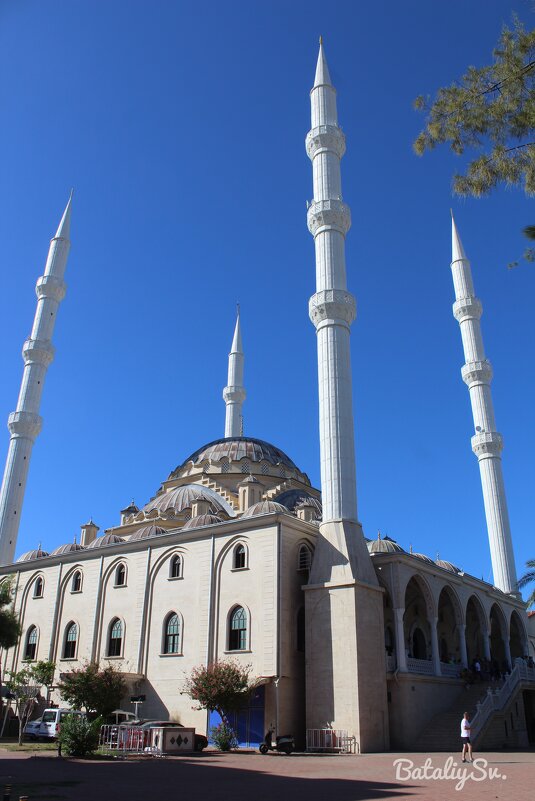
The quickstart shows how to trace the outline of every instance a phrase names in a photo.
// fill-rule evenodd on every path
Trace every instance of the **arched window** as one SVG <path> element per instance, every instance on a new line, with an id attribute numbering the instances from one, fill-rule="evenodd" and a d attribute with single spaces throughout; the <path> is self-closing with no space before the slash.
<path id="1" fill-rule="evenodd" d="M 182 578 L 182 567 L 183 565 L 181 555 L 176 554 L 170 559 L 169 578 L 171 579 Z"/>
<path id="2" fill-rule="evenodd" d="M 298 571 L 309 571 L 311 566 L 312 554 L 310 549 L 307 545 L 303 544 L 299 547 L 298 556 L 298 565 L 297 567 Z"/>
<path id="3" fill-rule="evenodd" d="M 305 652 L 305 608 L 301 607 L 298 612 L 297 619 L 297 651 L 303 653 Z"/>
<path id="4" fill-rule="evenodd" d="M 70 622 L 67 626 L 65 632 L 65 636 L 63 654 L 63 659 L 74 659 L 76 655 L 76 651 L 78 635 L 78 627 L 76 623 Z"/>
<path id="5" fill-rule="evenodd" d="M 40 575 L 35 581 L 34 585 L 33 596 L 35 598 L 42 598 L 44 590 L 44 580 Z"/>
<path id="6" fill-rule="evenodd" d="M 82 586 L 82 575 L 81 571 L 75 571 L 75 572 L 72 578 L 71 588 L 71 592 L 76 593 L 81 592 Z"/>
<path id="7" fill-rule="evenodd" d="M 238 544 L 234 550 L 233 569 L 241 569 L 246 568 L 247 564 L 247 554 L 246 547 L 242 544 Z"/>
<path id="8" fill-rule="evenodd" d="M 36 659 L 37 646 L 38 640 L 38 630 L 36 626 L 30 626 L 27 633 L 26 639 L 26 643 L 24 653 L 24 659 L 27 660 L 32 661 Z"/>
<path id="9" fill-rule="evenodd" d="M 120 563 L 117 567 L 115 573 L 115 587 L 126 586 L 126 568 L 124 564 Z"/>
<path id="10" fill-rule="evenodd" d="M 245 650 L 247 647 L 247 616 L 243 607 L 239 606 L 234 608 L 230 616 L 229 635 L 229 650 L 232 651 Z"/>
<path id="11" fill-rule="evenodd" d="M 180 621 L 178 615 L 172 611 L 166 618 L 164 629 L 164 643 L 163 654 L 178 654 L 180 651 Z"/>
<path id="12" fill-rule="evenodd" d="M 123 626 L 121 620 L 115 617 L 110 624 L 108 646 L 108 651 L 107 655 L 110 657 L 121 656 L 122 652 L 123 638 Z"/>

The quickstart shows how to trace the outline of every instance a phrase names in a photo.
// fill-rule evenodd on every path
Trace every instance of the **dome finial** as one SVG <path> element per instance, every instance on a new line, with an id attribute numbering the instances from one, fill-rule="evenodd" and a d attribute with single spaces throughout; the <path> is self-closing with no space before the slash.
<path id="1" fill-rule="evenodd" d="M 380 540 L 381 540 L 381 534 L 380 530 L 378 530 L 377 535 L 377 539 Z"/>
<path id="2" fill-rule="evenodd" d="M 411 543 L 410 545 L 409 552 L 412 556 L 413 552 L 413 547 Z"/>

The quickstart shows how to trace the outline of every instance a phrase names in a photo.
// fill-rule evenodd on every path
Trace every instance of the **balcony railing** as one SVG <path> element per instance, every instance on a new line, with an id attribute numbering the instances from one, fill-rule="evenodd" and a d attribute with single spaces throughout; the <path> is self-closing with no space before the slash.
<path id="1" fill-rule="evenodd" d="M 408 656 L 407 661 L 408 671 L 410 672 L 423 674 L 428 675 L 435 675 L 434 665 L 432 660 L 426 660 L 409 657 Z"/>

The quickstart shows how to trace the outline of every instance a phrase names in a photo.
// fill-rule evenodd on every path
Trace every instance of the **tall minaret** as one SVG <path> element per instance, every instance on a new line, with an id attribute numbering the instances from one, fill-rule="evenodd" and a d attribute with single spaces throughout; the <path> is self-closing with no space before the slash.
<path id="1" fill-rule="evenodd" d="M 314 238 L 316 263 L 316 293 L 310 298 L 309 313 L 317 333 L 321 478 L 323 517 L 305 597 L 306 609 L 306 654 L 307 728 L 337 728 L 355 736 L 362 750 L 383 750 L 388 747 L 388 718 L 386 698 L 382 595 L 357 516 L 352 383 L 350 352 L 350 327 L 356 316 L 356 300 L 346 289 L 345 238 L 351 223 L 349 207 L 342 200 L 340 161 L 345 151 L 345 136 L 338 125 L 336 97 L 321 41 L 311 99 L 312 127 L 306 138 L 306 151 L 312 161 L 314 198 L 308 209 L 308 227 Z"/>
<path id="2" fill-rule="evenodd" d="M 72 192 L 56 233 L 51 241 L 44 273 L 36 282 L 37 307 L 31 334 L 23 346 L 24 371 L 16 411 L 9 414 L 8 427 L 11 435 L 0 496 L 0 564 L 9 564 L 13 562 L 31 453 L 34 442 L 41 429 L 42 419 L 39 415 L 40 403 L 47 369 L 54 357 L 54 349 L 51 341 L 59 305 L 65 295 L 66 287 L 63 279 L 70 247 L 69 235 L 72 197 Z"/>
<path id="3" fill-rule="evenodd" d="M 479 463 L 494 579 L 495 585 L 506 593 L 517 593 L 517 581 L 509 519 L 501 464 L 502 438 L 496 429 L 490 386 L 492 378 L 492 366 L 485 356 L 480 325 L 482 306 L 474 291 L 470 263 L 466 256 L 452 214 L 452 272 L 456 299 L 453 308 L 453 313 L 460 325 L 465 361 L 461 371 L 462 377 L 469 389 L 475 432 L 470 443 Z"/>
<path id="4" fill-rule="evenodd" d="M 243 428 L 242 415 L 242 405 L 246 395 L 243 383 L 244 357 L 242 345 L 239 306 L 238 308 L 235 329 L 229 358 L 228 371 L 228 382 L 223 391 L 223 398 L 226 405 L 225 438 L 241 437 Z"/>

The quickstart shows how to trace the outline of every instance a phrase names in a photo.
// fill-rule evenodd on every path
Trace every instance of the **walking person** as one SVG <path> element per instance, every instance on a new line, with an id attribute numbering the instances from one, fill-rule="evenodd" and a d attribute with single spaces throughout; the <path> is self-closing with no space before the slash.
<path id="1" fill-rule="evenodd" d="M 471 738 L 470 739 L 471 726 L 468 712 L 465 712 L 461 721 L 461 732 L 462 754 L 461 752 L 462 762 L 473 762 Z M 468 761 L 467 757 L 468 754 Z"/>

